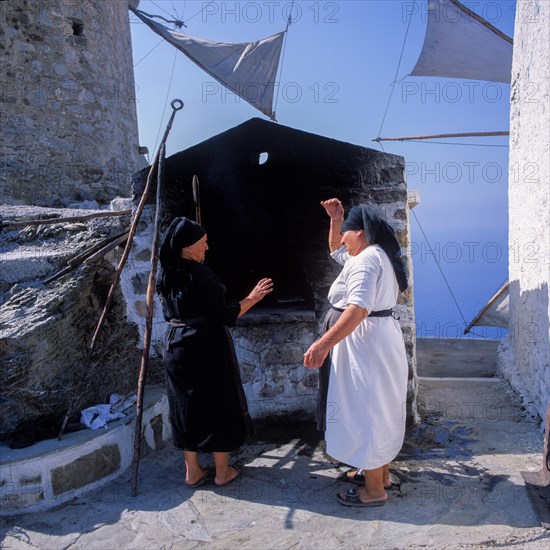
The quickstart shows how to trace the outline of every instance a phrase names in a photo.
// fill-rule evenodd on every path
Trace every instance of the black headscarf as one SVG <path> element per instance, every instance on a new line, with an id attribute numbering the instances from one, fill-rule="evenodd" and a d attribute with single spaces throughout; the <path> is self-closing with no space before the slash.
<path id="1" fill-rule="evenodd" d="M 195 243 L 201 239 L 206 233 L 203 227 L 197 223 L 185 217 L 176 217 L 170 224 L 163 234 L 159 252 L 160 270 L 157 285 L 157 290 L 162 290 L 165 284 L 165 277 L 171 270 L 177 267 L 181 260 L 180 255 L 182 249 Z"/>
<path id="2" fill-rule="evenodd" d="M 206 233 L 203 227 L 197 223 L 185 217 L 178 217 L 173 220 L 165 231 L 163 235 L 159 253 L 159 258 L 161 265 L 164 269 L 171 267 L 180 258 L 181 249 L 191 245 L 200 240 Z"/>
<path id="3" fill-rule="evenodd" d="M 408 288 L 408 282 L 401 254 L 401 249 L 395 235 L 394 229 L 382 218 L 380 212 L 375 206 L 361 204 L 352 208 L 342 225 L 341 231 L 356 230 L 364 230 L 367 240 L 369 244 L 378 244 L 387 254 L 392 264 L 401 293 Z"/>

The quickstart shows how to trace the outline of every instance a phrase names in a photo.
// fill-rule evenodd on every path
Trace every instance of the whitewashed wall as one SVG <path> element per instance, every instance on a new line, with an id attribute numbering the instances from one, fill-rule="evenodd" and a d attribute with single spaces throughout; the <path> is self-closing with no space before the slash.
<path id="1" fill-rule="evenodd" d="M 529 408 L 534 409 L 544 420 L 550 397 L 550 323 L 550 302 L 549 297 L 550 275 L 550 136 L 549 92 L 550 72 L 550 2 L 546 0 L 518 0 L 516 13 L 511 90 L 509 190 L 509 229 L 510 329 L 508 337 L 501 343 L 499 353 L 499 367 L 501 372 L 524 397 Z"/>

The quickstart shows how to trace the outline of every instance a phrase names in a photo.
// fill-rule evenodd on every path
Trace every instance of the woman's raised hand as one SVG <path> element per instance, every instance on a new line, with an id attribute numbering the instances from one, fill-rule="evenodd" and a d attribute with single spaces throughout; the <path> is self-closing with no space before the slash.
<path id="1" fill-rule="evenodd" d="M 239 317 L 243 315 L 252 307 L 261 300 L 268 294 L 273 291 L 273 284 L 272 279 L 268 278 L 264 278 L 260 280 L 249 294 L 249 295 L 239 302 L 240 306 L 240 310 Z"/>
<path id="2" fill-rule="evenodd" d="M 268 294 L 273 291 L 273 283 L 271 278 L 262 278 L 256 285 L 249 295 L 248 298 L 252 299 L 254 302 L 258 302 L 264 298 Z"/>
<path id="3" fill-rule="evenodd" d="M 340 200 L 336 198 L 330 198 L 332 199 L 325 200 L 320 203 L 323 207 L 331 219 L 343 220 L 344 216 L 344 209 L 342 204 Z"/>

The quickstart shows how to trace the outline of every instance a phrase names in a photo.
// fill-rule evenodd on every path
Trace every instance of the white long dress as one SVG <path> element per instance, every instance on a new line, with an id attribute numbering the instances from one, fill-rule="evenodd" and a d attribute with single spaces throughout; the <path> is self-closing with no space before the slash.
<path id="1" fill-rule="evenodd" d="M 330 456 L 346 464 L 359 468 L 374 469 L 387 464 L 397 456 L 403 444 L 405 429 L 408 368 L 402 332 L 397 319 L 390 317 L 366 317 L 353 332 L 333 348 L 327 403 L 326 433 L 327 451 Z M 369 312 L 390 309 L 396 305 L 399 289 L 390 259 L 379 245 L 371 245 L 356 256 L 349 256 L 343 247 L 334 252 L 332 257 L 344 266 L 329 292 L 329 300 L 332 305 L 342 308 L 352 304 L 363 308 Z"/>

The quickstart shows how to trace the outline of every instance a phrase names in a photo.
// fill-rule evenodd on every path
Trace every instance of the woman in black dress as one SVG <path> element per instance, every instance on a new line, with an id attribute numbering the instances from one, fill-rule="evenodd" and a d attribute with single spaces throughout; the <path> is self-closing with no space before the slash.
<path id="1" fill-rule="evenodd" d="M 231 482 L 239 475 L 239 471 L 229 464 L 229 453 L 239 447 L 252 429 L 232 339 L 226 327 L 234 324 L 238 318 L 272 291 L 272 280 L 267 278 L 260 280 L 248 296 L 239 302 L 227 297 L 225 286 L 211 269 L 203 264 L 208 245 L 206 232 L 200 225 L 184 217 L 174 219 L 164 234 L 159 255 L 161 269 L 157 285 L 165 320 L 170 323 L 164 342 L 164 361 L 174 446 L 183 450 L 186 472 L 185 482 L 190 487 L 197 487 L 214 478 L 215 485 L 224 485 Z M 200 467 L 198 451 L 212 453 L 215 465 L 215 473 Z"/>

